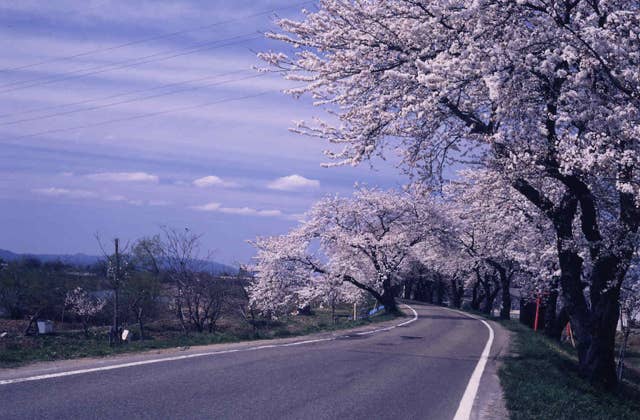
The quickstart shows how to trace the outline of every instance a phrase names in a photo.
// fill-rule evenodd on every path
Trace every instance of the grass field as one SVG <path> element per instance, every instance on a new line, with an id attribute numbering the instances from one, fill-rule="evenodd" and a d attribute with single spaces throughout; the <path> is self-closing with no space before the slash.
<path id="1" fill-rule="evenodd" d="M 625 363 L 640 371 L 640 331 L 636 331 L 635 333 L 629 337 L 628 348 L 626 354 L 625 359 Z"/>
<path id="2" fill-rule="evenodd" d="M 515 321 L 503 322 L 505 327 L 511 331 L 511 355 L 505 358 L 499 374 L 509 412 L 512 419 L 547 419 L 551 420 L 566 419 L 640 419 L 640 372 L 627 368 L 624 381 L 616 392 L 610 393 L 592 385 L 579 376 L 577 370 L 577 360 L 574 349 L 570 346 L 557 343 Z M 632 348 L 632 356 L 626 360 L 637 364 L 638 348 Z"/>
<path id="3" fill-rule="evenodd" d="M 312 315 L 304 315 L 292 316 L 274 321 L 264 321 L 258 329 L 236 319 L 221 319 L 218 331 L 211 333 L 192 333 L 185 335 L 176 324 L 156 323 L 148 325 L 146 333 L 150 338 L 143 340 L 136 340 L 113 347 L 109 346 L 107 336 L 108 327 L 93 328 L 88 339 L 81 330 L 60 331 L 52 335 L 44 335 L 26 336 L 16 333 L 0 340 L 0 368 L 14 367 L 37 361 L 46 361 L 111 355 L 112 354 L 168 348 L 286 337 L 302 335 L 318 332 L 349 328 L 392 319 L 390 315 L 382 314 L 366 319 L 355 321 L 346 319 L 348 308 L 337 312 L 343 316 L 339 323 L 334 323 L 328 310 L 319 309 Z M 135 332 L 135 325 L 131 328 Z"/>

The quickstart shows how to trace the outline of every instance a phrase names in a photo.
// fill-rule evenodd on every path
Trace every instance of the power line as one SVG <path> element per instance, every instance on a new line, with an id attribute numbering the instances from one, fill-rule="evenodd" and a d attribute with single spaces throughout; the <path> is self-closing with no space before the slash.
<path id="1" fill-rule="evenodd" d="M 76 54 L 44 60 L 10 68 L 1 69 L 0 72 L 7 72 L 21 70 L 59 61 L 70 60 L 81 57 L 96 54 L 101 52 L 112 51 L 130 46 L 173 37 L 183 34 L 194 32 L 226 24 L 244 20 L 259 16 L 266 15 L 277 11 L 281 11 L 296 8 L 306 4 L 315 3 L 312 1 L 307 1 L 272 9 L 247 15 L 239 18 L 235 18 L 217 22 L 199 27 L 177 31 L 169 33 L 127 42 L 109 47 L 99 48 L 82 52 Z"/>
<path id="2" fill-rule="evenodd" d="M 96 110 L 115 106 L 130 103 L 142 101 L 159 97 L 167 96 L 188 91 L 197 90 L 202 88 L 216 86 L 239 81 L 265 76 L 267 74 L 261 73 L 243 77 L 226 80 L 218 82 L 208 83 L 197 86 L 192 86 L 167 92 L 122 100 L 104 104 L 96 105 L 91 107 L 53 113 L 29 118 L 5 122 L 0 122 L 0 126 L 6 126 L 52 118 L 76 113 Z M 241 72 L 246 72 L 246 70 L 229 72 L 227 74 L 237 74 Z M 220 77 L 226 74 L 220 74 L 214 77 Z M 111 96 L 129 96 L 129 94 Z M 204 79 L 210 79 L 213 77 L 203 78 Z M 90 102 L 96 102 L 95 99 Z"/>
<path id="3" fill-rule="evenodd" d="M 131 121 L 134 120 L 148 118 L 195 109 L 209 107 L 223 103 L 244 100 L 262 96 L 266 94 L 276 92 L 277 90 L 272 89 L 253 94 L 245 95 L 237 97 L 226 98 L 219 100 L 194 105 L 175 108 L 150 113 L 140 114 L 132 116 L 109 120 L 77 126 L 58 129 L 47 130 L 28 134 L 14 137 L 11 138 L 14 140 L 19 140 L 29 138 L 38 137 L 49 134 L 53 134 L 87 128 L 97 127 L 114 123 Z"/>
<path id="4" fill-rule="evenodd" d="M 14 125 L 26 122 L 38 121 L 43 119 L 47 119 L 82 112 L 97 110 L 125 104 L 137 102 L 160 97 L 167 96 L 188 91 L 200 89 L 206 87 L 216 86 L 265 76 L 267 74 L 261 73 L 263 74 L 255 74 L 240 78 L 231 79 L 219 82 L 208 83 L 203 85 L 197 86 L 151 95 L 103 104 L 87 108 L 56 113 L 30 118 L 2 123 L 0 123 L 0 126 Z"/>
<path id="5" fill-rule="evenodd" d="M 60 76 L 52 78 L 47 78 L 33 79 L 26 81 L 1 85 L 0 88 L 17 84 L 35 82 L 21 86 L 13 87 L 6 89 L 0 89 L 0 93 L 6 93 L 42 85 L 50 84 L 72 79 L 79 78 L 121 69 L 133 67 L 144 64 L 160 61 L 191 54 L 198 52 L 220 48 L 245 42 L 261 38 L 261 36 L 237 39 L 248 35 L 247 34 L 201 44 L 196 47 L 192 47 L 186 50 L 172 50 L 182 52 L 161 56 L 168 53 L 157 53 L 132 60 L 126 60 L 113 64 L 105 66 L 101 66 L 64 73 Z M 236 39 L 237 40 L 219 44 L 218 43 Z M 159 58 L 152 58 L 152 57 L 162 56 Z"/>
<path id="6" fill-rule="evenodd" d="M 79 101 L 63 104 L 53 105 L 25 110 L 17 112 L 5 114 L 0 114 L 0 118 L 7 118 L 22 115 L 26 115 L 46 111 L 86 104 L 130 95 L 144 92 L 158 90 L 174 86 L 189 84 L 223 76 L 241 73 L 246 71 L 246 69 L 238 70 L 192 79 L 155 86 L 150 88 L 138 89 L 124 92 L 112 95 L 105 96 L 98 98 L 87 99 Z"/>

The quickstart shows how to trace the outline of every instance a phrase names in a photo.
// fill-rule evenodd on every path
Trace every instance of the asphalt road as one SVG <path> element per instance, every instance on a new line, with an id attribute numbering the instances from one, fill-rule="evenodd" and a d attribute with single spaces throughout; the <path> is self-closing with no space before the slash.
<path id="1" fill-rule="evenodd" d="M 333 339 L 328 335 L 321 336 L 322 341 L 283 347 L 270 347 L 250 351 L 256 343 L 224 347 L 236 351 L 93 372 L 0 385 L 0 419 L 58 418 L 75 419 L 98 418 L 119 418 L 316 419 L 352 418 L 363 419 L 452 419 L 489 336 L 489 331 L 481 322 L 442 308 L 412 304 L 419 318 L 410 324 L 374 334 L 358 335 L 354 333 Z M 132 361 L 128 359 L 111 359 L 99 361 L 71 362 L 50 368 L 42 367 L 0 373 L 0 380 L 44 373 L 56 374 L 71 369 L 101 367 Z M 167 356 L 154 354 L 135 357 L 134 362 L 156 359 Z M 287 342 L 306 340 L 299 338 Z"/>

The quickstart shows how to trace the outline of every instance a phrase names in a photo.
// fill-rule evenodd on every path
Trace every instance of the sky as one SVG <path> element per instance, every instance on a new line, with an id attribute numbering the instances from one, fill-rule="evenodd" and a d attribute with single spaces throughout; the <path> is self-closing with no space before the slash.
<path id="1" fill-rule="evenodd" d="M 125 241 L 159 233 L 162 225 L 202 233 L 203 248 L 213 251 L 213 259 L 227 264 L 248 263 L 255 251 L 247 241 L 259 236 L 281 234 L 297 224 L 304 212 L 317 200 L 329 194 L 349 195 L 357 182 L 382 188 L 398 187 L 407 181 L 389 160 L 355 167 L 322 168 L 323 152 L 330 144 L 289 132 L 295 121 L 324 116 L 323 110 L 314 107 L 310 98 L 293 99 L 281 91 L 293 85 L 274 74 L 257 73 L 257 51 L 286 50 L 286 46 L 264 38 L 263 32 L 276 30 L 275 17 L 299 17 L 302 8 L 315 9 L 314 3 L 291 0 L 262 1 L 162 0 L 60 0 L 53 2 L 0 0 L 0 232 L 0 248 L 27 253 L 99 253 L 96 234 L 106 240 L 117 237 Z"/>

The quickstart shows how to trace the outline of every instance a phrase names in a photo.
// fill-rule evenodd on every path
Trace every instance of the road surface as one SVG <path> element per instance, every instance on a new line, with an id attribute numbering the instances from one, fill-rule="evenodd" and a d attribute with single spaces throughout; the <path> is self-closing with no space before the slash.
<path id="1" fill-rule="evenodd" d="M 54 365 L 48 364 L 0 372 L 0 419 L 62 418 L 71 419 L 112 418 L 319 419 L 453 419 L 488 339 L 490 330 L 478 320 L 443 308 L 411 304 L 419 316 L 415 321 L 395 328 L 370 334 L 338 333 L 279 341 L 218 346 L 212 351 L 193 349 L 188 352 L 149 354 L 102 360 L 66 362 Z M 69 370 L 89 370 L 85 373 L 68 375 Z M 394 325 L 407 322 L 408 318 L 385 324 Z M 385 326 L 368 326 L 368 331 Z M 113 368 L 124 363 L 129 366 Z M 312 342 L 290 345 L 302 341 Z"/>

